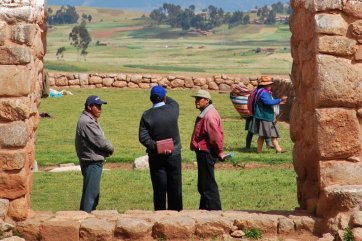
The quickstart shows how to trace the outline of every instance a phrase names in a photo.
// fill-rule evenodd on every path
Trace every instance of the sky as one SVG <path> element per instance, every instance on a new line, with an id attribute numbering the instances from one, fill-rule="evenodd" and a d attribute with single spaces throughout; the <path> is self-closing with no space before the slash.
<path id="1" fill-rule="evenodd" d="M 265 5 L 270 5 L 279 1 L 279 0 L 48 0 L 48 5 L 61 5 L 84 6 L 102 7 L 109 8 L 134 9 L 148 11 L 161 7 L 163 3 L 172 3 L 180 6 L 184 8 L 189 6 L 193 4 L 197 9 L 201 9 L 205 8 L 210 5 L 213 5 L 219 8 L 222 8 L 226 11 L 237 11 L 235 10 L 248 11 L 256 6 L 261 7 Z M 281 2 L 286 3 L 290 2 L 286 0 L 280 0 Z"/>

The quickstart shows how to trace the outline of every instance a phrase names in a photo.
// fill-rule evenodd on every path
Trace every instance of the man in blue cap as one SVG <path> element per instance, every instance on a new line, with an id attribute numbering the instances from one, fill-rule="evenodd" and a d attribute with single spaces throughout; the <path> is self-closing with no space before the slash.
<path id="1" fill-rule="evenodd" d="M 166 96 L 166 90 L 161 86 L 154 86 L 151 90 L 150 97 L 153 107 L 144 112 L 140 121 L 139 128 L 139 140 L 147 149 L 149 160 L 150 172 L 153 189 L 154 210 L 166 210 L 166 194 L 168 210 L 174 210 L 179 211 L 183 209 L 182 198 L 181 162 L 181 144 L 178 126 L 179 106 L 177 102 L 171 98 Z M 170 139 L 170 142 L 164 149 L 158 144 L 166 141 Z"/>
<path id="2" fill-rule="evenodd" d="M 113 154 L 114 150 L 112 144 L 107 140 L 101 127 L 98 122 L 102 111 L 102 105 L 107 103 L 99 98 L 98 96 L 92 95 L 86 99 L 84 109 L 78 121 L 76 130 L 75 143 L 76 152 L 79 159 L 83 177 L 83 184 L 82 197 L 80 206 L 80 210 L 90 212 L 96 209 L 99 200 L 100 186 L 100 182 L 103 164 L 105 158 Z"/>

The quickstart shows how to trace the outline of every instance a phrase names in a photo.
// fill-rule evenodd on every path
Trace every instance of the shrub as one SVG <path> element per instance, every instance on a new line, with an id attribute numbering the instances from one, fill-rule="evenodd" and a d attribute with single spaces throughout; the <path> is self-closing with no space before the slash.
<path id="1" fill-rule="evenodd" d="M 251 228 L 253 229 L 247 230 L 245 232 L 245 237 L 248 238 L 258 240 L 256 239 L 261 239 L 262 237 L 262 233 L 259 229 L 255 228 Z"/>

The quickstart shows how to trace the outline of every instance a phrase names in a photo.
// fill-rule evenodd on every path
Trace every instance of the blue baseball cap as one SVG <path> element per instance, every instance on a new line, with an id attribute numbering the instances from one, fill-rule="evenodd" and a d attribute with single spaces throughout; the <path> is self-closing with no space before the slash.
<path id="1" fill-rule="evenodd" d="M 94 95 L 90 95 L 92 96 L 89 96 L 86 100 L 85 104 L 88 105 L 96 104 L 98 105 L 107 104 L 107 102 L 100 99 L 100 97 Z"/>
<path id="2" fill-rule="evenodd" d="M 161 86 L 157 85 L 158 86 L 154 86 L 151 90 L 150 96 L 156 96 L 160 98 L 164 98 L 166 95 L 167 91 Z"/>

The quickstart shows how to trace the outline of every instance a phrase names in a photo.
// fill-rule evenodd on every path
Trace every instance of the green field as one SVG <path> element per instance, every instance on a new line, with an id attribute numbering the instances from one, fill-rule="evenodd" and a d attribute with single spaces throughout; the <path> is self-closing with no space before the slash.
<path id="1" fill-rule="evenodd" d="M 48 52 L 45 58 L 45 67 L 51 71 L 90 72 L 117 72 L 140 73 L 175 73 L 192 72 L 214 74 L 243 74 L 247 75 L 270 74 L 290 74 L 292 59 L 290 53 L 290 33 L 288 25 L 259 25 L 251 24 L 230 29 L 226 26 L 217 27 L 214 34 L 210 36 L 191 36 L 187 32 L 165 26 L 153 27 L 149 25 L 148 18 L 143 16 L 146 13 L 115 10 L 77 7 L 78 12 L 92 14 L 93 20 L 87 26 L 93 40 L 88 49 L 88 55 L 86 61 L 78 61 L 76 49 L 70 45 L 68 37 L 73 25 L 55 26 L 49 29 L 47 37 Z M 57 60 L 56 55 L 57 48 L 66 47 L 63 59 Z M 256 53 L 257 48 L 265 49 L 270 48 L 274 49 L 273 53 L 264 52 Z M 107 46 L 96 46 L 97 41 L 107 43 Z"/>
<path id="2" fill-rule="evenodd" d="M 145 155 L 145 149 L 138 141 L 138 133 L 139 121 L 143 112 L 152 106 L 149 100 L 149 90 L 98 89 L 69 89 L 75 96 L 67 96 L 60 98 L 51 98 L 43 99 L 40 108 L 40 112 L 46 112 L 54 118 L 41 119 L 37 132 L 36 151 L 36 159 L 40 165 L 53 165 L 61 163 L 78 162 L 74 147 L 74 140 L 76 123 L 84 106 L 84 101 L 88 95 L 95 94 L 107 100 L 108 104 L 104 106 L 100 122 L 108 139 L 112 142 L 115 148 L 115 154 L 107 161 L 112 162 L 131 162 L 137 157 Z M 258 154 L 254 148 L 251 152 L 242 149 L 245 145 L 245 138 L 244 121 L 235 110 L 227 94 L 223 93 L 212 92 L 214 104 L 219 111 L 222 118 L 225 135 L 225 148 L 227 152 L 234 151 L 236 155 L 233 161 L 238 163 L 243 162 L 257 161 L 265 163 L 290 163 L 291 159 L 292 144 L 289 135 L 289 130 L 280 124 L 282 137 L 279 143 L 290 152 L 282 155 L 276 154 L 274 150 L 265 150 L 266 154 Z M 190 97 L 193 92 L 185 90 L 169 90 L 168 94 L 179 102 L 180 110 L 179 126 L 183 150 L 182 155 L 185 162 L 195 162 L 195 154 L 189 150 L 189 142 L 193 129 L 194 121 L 199 112 L 194 105 L 194 99 Z M 253 139 L 255 148 L 257 137 Z"/>

